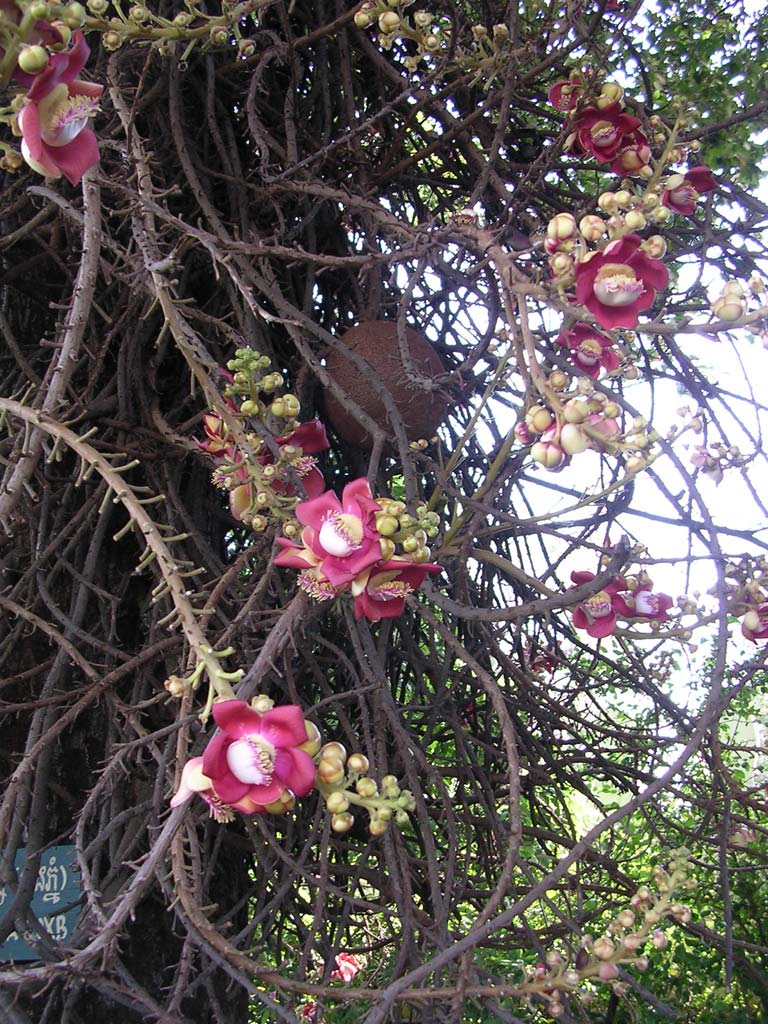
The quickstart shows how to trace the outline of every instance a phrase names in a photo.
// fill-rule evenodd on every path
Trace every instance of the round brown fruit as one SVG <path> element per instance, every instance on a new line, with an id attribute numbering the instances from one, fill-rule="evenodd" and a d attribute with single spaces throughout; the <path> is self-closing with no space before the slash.
<path id="1" fill-rule="evenodd" d="M 365 359 L 371 369 L 370 375 L 362 372 L 339 351 L 332 351 L 327 358 L 326 369 L 333 381 L 384 430 L 388 439 L 394 440 L 395 435 L 384 404 L 379 396 L 382 389 L 387 388 L 404 424 L 406 435 L 409 441 L 432 437 L 446 415 L 447 399 L 441 392 L 420 388 L 418 381 L 411 381 L 402 360 L 395 321 L 370 321 L 358 325 L 345 332 L 339 340 L 351 352 Z M 327 388 L 324 393 L 326 417 L 341 438 L 360 447 L 371 448 L 373 440 L 351 413 Z M 413 329 L 405 328 L 405 337 L 416 374 L 433 380 L 446 371 L 440 358 L 427 340 Z"/>

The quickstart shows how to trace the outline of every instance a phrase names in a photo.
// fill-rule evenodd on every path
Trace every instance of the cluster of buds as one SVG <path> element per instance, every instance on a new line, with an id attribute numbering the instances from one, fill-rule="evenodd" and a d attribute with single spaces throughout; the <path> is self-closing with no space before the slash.
<path id="1" fill-rule="evenodd" d="M 628 471 L 635 472 L 647 466 L 653 457 L 652 449 L 656 436 L 648 427 L 646 420 L 640 416 L 633 418 L 630 428 L 622 432 L 622 411 L 619 405 L 605 394 L 594 389 L 590 378 L 580 378 L 575 391 L 560 397 L 559 407 L 553 412 L 547 406 L 538 403 L 528 408 L 523 421 L 515 427 L 516 439 L 523 444 L 531 444 L 531 457 L 548 470 L 564 469 L 572 457 L 588 450 L 604 454 L 624 454 Z"/>
<path id="2" fill-rule="evenodd" d="M 417 506 L 415 516 L 410 515 L 402 502 L 387 498 L 375 498 L 382 511 L 376 513 L 375 520 L 376 528 L 381 536 L 380 544 L 383 558 L 388 559 L 396 556 L 398 545 L 403 555 L 416 564 L 428 562 L 432 552 L 426 542 L 437 537 L 439 525 L 439 517 L 437 513 L 428 510 L 425 505 Z"/>
<path id="3" fill-rule="evenodd" d="M 415 0 L 364 0 L 354 16 L 355 25 L 362 30 L 376 26 L 379 32 L 378 41 L 384 49 L 390 50 L 396 41 L 415 44 L 415 51 L 402 58 L 408 71 L 415 72 L 421 63 L 438 53 L 447 51 L 451 42 L 450 25 L 446 22 L 436 20 L 434 14 L 420 8 L 409 18 L 403 10 Z M 509 31 L 505 24 L 495 24 L 490 31 L 482 25 L 473 25 L 471 49 L 456 46 L 453 56 L 456 65 L 464 71 L 474 75 L 469 87 L 483 81 L 487 88 L 503 70 L 509 59 Z"/>
<path id="4" fill-rule="evenodd" d="M 719 296 L 712 304 L 712 312 L 718 319 L 729 322 L 739 321 L 745 314 L 747 310 L 748 299 L 747 294 L 742 284 L 737 281 L 730 281 L 724 285 Z"/>
<path id="5" fill-rule="evenodd" d="M 316 420 L 300 424 L 297 418 L 301 407 L 295 395 L 283 392 L 284 379 L 281 373 L 270 371 L 271 360 L 253 349 L 238 349 L 235 357 L 227 363 L 230 381 L 224 391 L 227 404 L 227 419 L 219 412 L 211 412 L 202 417 L 206 440 L 198 445 L 218 463 L 212 477 L 214 485 L 228 492 L 231 514 L 257 532 L 263 532 L 272 517 L 284 522 L 290 521 L 297 502 L 295 482 L 299 481 L 309 496 L 315 496 L 323 491 L 324 483 L 313 456 L 329 447 L 323 424 Z M 232 428 L 233 422 L 243 427 L 243 445 L 239 444 Z M 246 428 L 246 424 L 255 422 L 261 426 L 258 433 Z"/>
<path id="6" fill-rule="evenodd" d="M 170 20 L 155 13 L 140 0 L 124 10 L 120 4 L 112 4 L 107 0 L 87 0 L 87 7 L 91 16 L 86 27 L 101 31 L 102 46 L 112 53 L 127 42 L 148 41 L 161 56 L 173 56 L 178 42 L 186 44 L 182 59 L 186 59 L 194 46 L 200 44 L 203 49 L 218 48 L 236 43 L 238 57 L 245 58 L 255 53 L 255 43 L 242 35 L 242 20 L 226 11 L 218 15 L 209 15 L 192 0 L 187 0 L 186 10 L 178 11 Z"/>
<path id="7" fill-rule="evenodd" d="M 747 639 L 755 643 L 759 640 L 768 639 L 768 562 L 765 558 L 753 559 L 747 556 L 738 562 L 727 564 L 725 570 L 725 585 L 730 609 L 741 618 L 741 633 Z"/>
<path id="8" fill-rule="evenodd" d="M 348 832 L 354 824 L 354 817 L 350 810 L 351 805 L 366 810 L 369 816 L 369 830 L 372 836 L 381 836 L 393 821 L 401 827 L 409 822 L 408 812 L 415 809 L 415 800 L 411 792 L 400 788 L 397 778 L 391 775 L 384 776 L 379 785 L 367 775 L 370 766 L 368 758 L 360 753 L 347 754 L 343 745 L 337 742 L 330 742 L 320 749 L 317 770 L 316 787 L 324 798 L 331 816 L 331 828 L 338 833 Z"/>
<path id="9" fill-rule="evenodd" d="M 744 457 L 737 446 L 727 446 L 719 442 L 708 445 L 695 445 L 690 458 L 690 463 L 717 484 L 723 481 L 725 470 L 744 464 Z"/>
<path id="10" fill-rule="evenodd" d="M 446 28 L 435 22 L 432 14 L 423 10 L 416 11 L 410 20 L 403 10 L 414 0 L 365 0 L 354 16 L 355 25 L 362 30 L 377 25 L 379 32 L 379 42 L 384 49 L 391 49 L 396 40 L 409 41 L 416 44 L 416 54 L 405 57 L 405 63 L 408 70 L 415 71 L 420 61 L 429 55 L 436 53 L 445 47 L 447 39 Z"/>
<path id="11" fill-rule="evenodd" d="M 666 918 L 684 924 L 691 920 L 691 910 L 673 899 L 674 892 L 681 888 L 693 888 L 696 882 L 688 876 L 689 850 L 673 851 L 668 871 L 660 867 L 654 870 L 655 894 L 648 885 L 640 887 L 630 901 L 630 906 L 620 910 L 609 924 L 605 935 L 596 939 L 589 935 L 584 936 L 573 959 L 554 951 L 528 971 L 528 976 L 522 987 L 525 992 L 539 997 L 545 1002 L 548 1015 L 557 1020 L 566 1013 L 568 996 L 575 996 L 584 1004 L 591 1002 L 592 990 L 582 988 L 585 983 L 608 983 L 616 994 L 623 997 L 629 990 L 627 983 L 620 980 L 620 967 L 629 967 L 645 972 L 649 965 L 648 953 L 652 949 L 665 949 L 669 941 L 667 935 L 659 926 Z"/>

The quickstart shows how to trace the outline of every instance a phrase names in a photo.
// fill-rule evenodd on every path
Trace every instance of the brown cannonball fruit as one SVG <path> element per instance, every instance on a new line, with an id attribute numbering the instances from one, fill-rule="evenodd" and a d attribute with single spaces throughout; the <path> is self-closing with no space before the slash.
<path id="1" fill-rule="evenodd" d="M 408 372 L 402 361 L 395 322 L 381 320 L 361 323 L 345 332 L 339 340 L 352 352 L 365 359 L 371 368 L 371 380 L 339 352 L 333 350 L 327 358 L 326 369 L 335 383 L 383 429 L 391 441 L 395 436 L 384 404 L 379 396 L 382 389 L 387 388 L 403 421 L 408 440 L 430 439 L 446 415 L 447 398 L 439 392 L 423 390 L 417 382 L 408 380 Z M 324 400 L 326 417 L 340 437 L 350 443 L 366 448 L 372 447 L 372 438 L 330 390 L 324 389 Z M 413 329 L 406 328 L 405 335 L 414 369 L 419 375 L 432 379 L 446 372 L 443 363 L 428 341 Z"/>

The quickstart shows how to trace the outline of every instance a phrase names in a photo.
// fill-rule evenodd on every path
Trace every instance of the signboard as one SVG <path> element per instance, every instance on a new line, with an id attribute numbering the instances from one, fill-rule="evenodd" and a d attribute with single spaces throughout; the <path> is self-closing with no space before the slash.
<path id="1" fill-rule="evenodd" d="M 41 855 L 38 875 L 30 907 L 53 942 L 64 942 L 71 935 L 81 910 L 79 903 L 81 887 L 74 845 L 51 846 Z M 12 931 L 0 947 L 0 961 L 38 960 L 41 956 L 16 931 Z M 9 886 L 1 886 L 0 891 L 0 919 L 12 903 L 13 893 Z M 15 858 L 16 874 L 21 875 L 27 849 L 18 849 Z"/>

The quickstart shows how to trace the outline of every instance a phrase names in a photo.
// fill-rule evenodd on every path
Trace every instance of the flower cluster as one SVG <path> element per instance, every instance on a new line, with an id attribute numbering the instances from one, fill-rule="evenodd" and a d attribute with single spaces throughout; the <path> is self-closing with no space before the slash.
<path id="1" fill-rule="evenodd" d="M 313 457 L 329 447 L 324 425 L 317 419 L 302 423 L 296 419 L 300 410 L 299 400 L 292 394 L 275 394 L 283 388 L 282 374 L 269 371 L 271 360 L 253 349 L 238 349 L 234 358 L 228 362 L 225 374 L 229 381 L 225 391 L 227 410 L 239 425 L 254 420 L 262 426 L 259 434 L 243 427 L 243 435 L 249 451 L 241 448 L 221 412 L 211 411 L 202 418 L 206 440 L 197 444 L 218 463 L 212 477 L 214 484 L 228 492 L 230 509 L 234 516 L 258 533 L 267 527 L 269 514 L 280 519 L 291 518 L 297 500 L 295 482 L 299 482 L 310 498 L 322 493 L 325 484 Z"/>
<path id="2" fill-rule="evenodd" d="M 408 813 L 416 807 L 414 796 L 408 789 L 401 789 L 397 779 L 394 775 L 384 775 L 380 786 L 367 775 L 369 768 L 369 760 L 361 753 L 347 754 L 343 745 L 332 741 L 321 748 L 319 757 L 316 786 L 326 801 L 326 806 L 331 815 L 331 828 L 338 833 L 346 833 L 354 824 L 354 817 L 350 810 L 351 806 L 362 808 L 369 814 L 369 831 L 374 836 L 379 836 L 386 832 L 392 820 L 398 825 L 406 825 L 409 820 Z"/>
<path id="3" fill-rule="evenodd" d="M 457 66 L 472 76 L 469 88 L 481 81 L 488 89 L 497 76 L 502 73 L 509 60 L 510 32 L 506 24 L 494 24 L 490 31 L 483 25 L 472 25 L 472 46 L 467 50 L 452 36 L 451 25 L 447 20 L 437 18 L 428 10 L 418 9 L 410 19 L 403 9 L 411 0 L 401 3 L 396 0 L 364 0 L 354 16 L 354 23 L 358 29 L 378 28 L 378 41 L 384 50 L 391 50 L 396 40 L 406 41 L 415 44 L 415 53 L 410 53 L 402 59 L 408 72 L 415 72 L 423 61 L 450 48 Z"/>
<path id="4" fill-rule="evenodd" d="M 364 964 L 353 954 L 345 952 L 341 952 L 335 956 L 336 968 L 330 974 L 330 980 L 340 980 L 348 985 L 362 968 Z"/>
<path id="5" fill-rule="evenodd" d="M 314 724 L 306 720 L 297 704 L 275 707 L 270 699 L 263 696 L 255 699 L 252 707 L 242 700 L 232 699 L 213 703 L 213 716 L 219 730 L 209 743 L 202 757 L 191 758 L 183 769 L 180 787 L 170 803 L 174 807 L 183 803 L 196 793 L 208 803 L 213 817 L 220 822 L 232 821 L 235 811 L 248 815 L 263 813 L 281 814 L 293 808 L 295 797 L 307 795 L 315 786 L 315 766 L 313 758 L 321 746 L 320 732 Z"/>
<path id="6" fill-rule="evenodd" d="M 659 926 L 666 921 L 688 923 L 692 917 L 691 909 L 673 898 L 677 889 L 695 889 L 696 881 L 689 877 L 689 850 L 683 848 L 672 852 L 668 870 L 660 866 L 654 869 L 655 892 L 648 886 L 642 885 L 630 899 L 630 904 L 616 914 L 602 936 L 584 935 L 575 956 L 552 951 L 541 961 L 527 969 L 527 978 L 523 986 L 525 992 L 544 1001 L 549 1016 L 557 1019 L 565 1014 L 569 997 L 573 997 L 587 1005 L 593 997 L 592 985 L 609 984 L 617 996 L 625 995 L 629 988 L 626 982 L 620 980 L 620 967 L 631 967 L 642 972 L 648 969 L 650 951 L 665 949 L 669 943 L 668 934 Z"/>
<path id="7" fill-rule="evenodd" d="M 762 603 L 754 607 L 749 608 L 742 618 L 741 626 L 741 630 L 744 637 L 755 643 L 760 639 L 768 639 L 768 603 Z"/>
<path id="8" fill-rule="evenodd" d="M 300 570 L 299 586 L 317 600 L 328 600 L 348 590 L 353 595 L 355 615 L 374 622 L 402 614 L 406 596 L 419 587 L 428 574 L 441 572 L 440 566 L 429 562 L 430 551 L 426 544 L 428 537 L 436 533 L 438 516 L 423 509 L 419 519 L 408 515 L 403 504 L 387 498 L 374 499 L 366 480 L 361 478 L 345 486 L 341 499 L 331 490 L 296 506 L 295 517 L 303 527 L 300 544 L 288 538 L 277 538 L 282 551 L 275 559 L 276 564 Z M 403 554 L 396 554 L 398 543 Z"/>
<path id="9" fill-rule="evenodd" d="M 658 623 L 669 621 L 668 611 L 674 602 L 668 594 L 654 592 L 652 581 L 646 577 L 634 579 L 616 577 L 599 591 L 579 603 L 573 611 L 573 623 L 576 628 L 584 630 L 593 638 L 603 638 L 613 634 L 618 626 L 618 618 L 632 622 L 643 621 Z M 588 571 L 573 571 L 570 577 L 575 587 L 580 587 L 596 579 L 595 574 Z"/>
<path id="10" fill-rule="evenodd" d="M 740 626 L 742 635 L 755 644 L 760 640 L 768 640 L 768 589 L 765 582 L 768 577 L 768 563 L 765 558 L 755 559 L 745 555 L 740 561 L 726 565 L 725 572 L 725 584 L 730 610 L 741 618 Z"/>
<path id="11" fill-rule="evenodd" d="M 395 776 L 384 776 L 380 787 L 367 774 L 370 764 L 361 752 L 348 755 L 343 745 L 335 741 L 322 745 L 320 732 L 297 705 L 275 706 L 273 700 L 262 694 L 249 704 L 240 699 L 216 700 L 211 710 L 218 729 L 201 756 L 191 758 L 184 766 L 178 790 L 171 800 L 171 807 L 180 806 L 197 793 L 209 806 L 211 815 L 217 822 L 231 822 L 237 812 L 250 817 L 265 812 L 278 815 L 291 811 L 297 798 L 317 789 L 324 798 L 331 817 L 331 828 L 339 834 L 348 831 L 355 822 L 349 806 L 357 805 L 370 815 L 369 830 L 373 836 L 382 836 L 393 819 L 397 825 L 407 824 L 416 801 L 410 791 L 401 789 Z M 352 960 L 338 964 L 338 972 L 331 975 L 349 982 L 356 972 Z"/>
<path id="12" fill-rule="evenodd" d="M 640 119 L 626 112 L 623 101 L 624 91 L 616 82 L 605 82 L 593 106 L 584 106 L 577 114 L 572 126 L 573 130 L 566 143 L 567 151 L 576 156 L 590 155 L 600 163 L 609 163 L 612 173 L 624 175 L 637 175 L 648 165 L 651 153 L 647 135 L 642 131 Z M 562 101 L 564 91 L 570 87 L 573 96 L 573 84 L 569 83 L 557 83 L 550 92 Z M 560 93 L 555 91 L 560 85 Z"/>
<path id="13" fill-rule="evenodd" d="M 710 169 L 700 164 L 660 180 L 667 164 L 683 162 L 687 149 L 697 153 L 700 144 L 694 139 L 685 146 L 675 143 L 674 129 L 669 130 L 658 116 L 651 117 L 647 130 L 638 117 L 626 112 L 623 89 L 615 82 L 604 82 L 592 102 L 583 104 L 588 92 L 584 74 L 573 72 L 568 80 L 559 81 L 549 89 L 549 101 L 555 108 L 573 115 L 565 151 L 573 156 L 593 158 L 624 178 L 620 191 L 602 193 L 597 207 L 608 216 L 587 215 L 578 222 L 570 212 L 557 213 L 549 222 L 545 244 L 555 285 L 564 297 L 585 307 L 603 329 L 634 328 L 641 314 L 652 306 L 658 293 L 668 286 L 668 272 L 661 262 L 667 245 L 659 234 L 643 238 L 639 233 L 651 222 L 662 223 L 674 214 L 693 216 L 700 196 L 718 188 Z M 731 300 L 720 304 L 734 320 L 741 315 L 736 304 Z M 653 167 L 652 144 L 664 148 Z M 639 185 L 631 185 L 630 178 L 639 179 Z M 595 251 L 588 247 L 597 242 Z"/>
<path id="14" fill-rule="evenodd" d="M 523 419 L 515 428 L 516 439 L 522 444 L 531 444 L 530 454 L 533 460 L 549 470 L 559 470 L 568 465 L 572 457 L 589 450 L 604 454 L 624 454 L 628 471 L 634 472 L 648 464 L 654 456 L 652 448 L 656 435 L 648 432 L 647 423 L 642 416 L 634 417 L 628 430 L 622 429 L 622 408 L 607 395 L 594 389 L 591 376 L 578 380 L 575 389 L 555 396 L 554 410 L 538 402 L 529 407 Z M 595 332 L 574 330 L 576 345 L 580 337 L 590 344 L 599 345 Z M 549 376 L 553 393 L 562 383 L 561 376 L 568 383 L 567 375 L 556 373 Z M 602 358 L 613 362 L 617 354 L 601 348 Z"/>
<path id="15" fill-rule="evenodd" d="M 35 25 L 35 37 L 40 40 L 20 49 L 14 79 L 27 88 L 27 92 L 16 97 L 13 104 L 17 111 L 15 127 L 21 137 L 21 153 L 24 160 L 34 171 L 51 178 L 65 177 L 74 185 L 78 184 L 85 172 L 99 160 L 97 138 L 88 126 L 97 111 L 104 86 L 78 78 L 89 57 L 90 50 L 81 31 L 72 32 L 66 23 L 51 25 L 46 22 Z M 71 4 L 63 10 L 71 23 L 80 21 L 79 7 L 84 19 L 85 11 L 79 4 Z M 71 47 L 61 52 L 50 52 L 52 48 L 60 49 L 71 42 Z M 4 162 L 9 168 L 13 164 L 6 155 Z"/>

